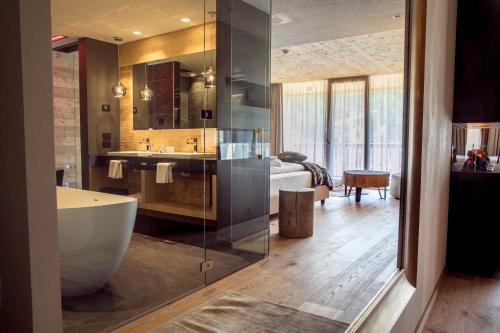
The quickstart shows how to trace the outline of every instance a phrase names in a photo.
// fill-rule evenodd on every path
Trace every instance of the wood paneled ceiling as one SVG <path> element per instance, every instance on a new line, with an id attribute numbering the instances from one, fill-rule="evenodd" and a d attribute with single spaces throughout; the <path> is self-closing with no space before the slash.
<path id="1" fill-rule="evenodd" d="M 295 82 L 320 79 L 401 72 L 404 67 L 404 26 L 405 0 L 273 0 L 272 53 L 272 82 Z"/>
<path id="2" fill-rule="evenodd" d="M 285 47 L 320 41 L 326 41 L 341 38 L 365 35 L 380 32 L 400 29 L 404 29 L 404 20 L 392 18 L 396 15 L 405 15 L 405 0 L 273 0 L 272 6 L 273 20 L 273 33 L 272 48 Z"/>
<path id="3" fill-rule="evenodd" d="M 272 82 L 296 82 L 321 79 L 402 72 L 404 68 L 404 29 L 398 29 L 370 34 L 309 43 L 283 48 L 272 49 Z M 282 50 L 287 50 L 286 55 Z"/>
<path id="4" fill-rule="evenodd" d="M 403 71 L 404 40 L 404 19 L 397 20 L 392 16 L 404 13 L 404 0 L 273 0 L 272 52 L 272 82 L 288 82 Z M 114 43 L 113 36 L 122 37 L 124 43 L 190 27 L 204 23 L 204 0 L 84 0 L 52 0 L 52 22 L 53 34 L 61 34 L 72 37 L 90 37 Z M 215 0 L 207 0 L 206 10 L 215 9 Z M 191 23 L 180 22 L 183 17 L 191 18 Z M 260 0 L 246 0 L 256 6 Z M 140 31 L 142 35 L 134 35 L 133 31 Z M 289 50 L 287 54 L 282 53 L 284 49 Z"/>

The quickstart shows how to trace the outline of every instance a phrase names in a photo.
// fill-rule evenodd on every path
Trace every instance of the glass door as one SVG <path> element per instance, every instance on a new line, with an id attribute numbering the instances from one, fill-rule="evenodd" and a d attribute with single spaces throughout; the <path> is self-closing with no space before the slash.
<path id="1" fill-rule="evenodd" d="M 209 284 L 237 271 L 261 259 L 268 254 L 269 230 L 269 184 L 270 74 L 270 1 L 217 0 L 217 146 L 217 220 L 213 228 L 207 228 L 206 238 L 207 260 L 214 260 L 213 269 L 207 271 L 206 279 Z"/>

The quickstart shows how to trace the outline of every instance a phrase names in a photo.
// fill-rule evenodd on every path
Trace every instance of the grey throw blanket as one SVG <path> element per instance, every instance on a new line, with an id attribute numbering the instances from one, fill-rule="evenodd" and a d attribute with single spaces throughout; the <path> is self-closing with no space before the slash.
<path id="1" fill-rule="evenodd" d="M 320 166 L 314 163 L 310 162 L 295 162 L 304 166 L 306 170 L 311 172 L 313 177 L 312 182 L 312 186 L 326 185 L 331 191 L 333 188 L 333 182 L 329 174 L 327 169 Z"/>

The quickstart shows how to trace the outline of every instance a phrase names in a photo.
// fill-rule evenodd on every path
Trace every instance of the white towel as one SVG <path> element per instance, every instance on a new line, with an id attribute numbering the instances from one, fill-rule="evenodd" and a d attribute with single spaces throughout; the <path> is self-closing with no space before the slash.
<path id="1" fill-rule="evenodd" d="M 121 179 L 123 178 L 122 163 L 120 160 L 110 160 L 108 175 L 109 178 L 116 179 Z"/>
<path id="2" fill-rule="evenodd" d="M 170 163 L 159 163 L 157 164 L 156 177 L 156 183 L 164 184 L 169 183 L 173 183 L 172 164 Z"/>

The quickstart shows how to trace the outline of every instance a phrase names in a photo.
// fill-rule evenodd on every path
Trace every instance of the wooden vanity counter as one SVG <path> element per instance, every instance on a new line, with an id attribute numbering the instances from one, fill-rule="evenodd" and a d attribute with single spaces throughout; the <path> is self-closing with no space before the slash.
<path id="1" fill-rule="evenodd" d="M 167 158 L 112 156 L 96 156 L 91 158 L 90 169 L 90 190 L 99 191 L 112 189 L 136 197 L 139 201 L 139 209 L 194 218 L 192 223 L 197 223 L 195 219 L 205 219 L 215 221 L 217 217 L 217 197 L 216 183 L 217 163 L 215 158 L 205 159 Z M 164 184 L 156 184 L 156 164 L 163 162 L 174 163 L 173 172 L 174 183 Z M 124 179 L 110 179 L 108 176 L 109 160 L 122 160 Z"/>

